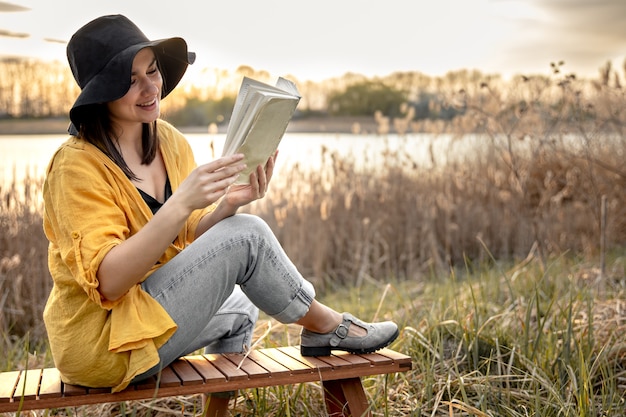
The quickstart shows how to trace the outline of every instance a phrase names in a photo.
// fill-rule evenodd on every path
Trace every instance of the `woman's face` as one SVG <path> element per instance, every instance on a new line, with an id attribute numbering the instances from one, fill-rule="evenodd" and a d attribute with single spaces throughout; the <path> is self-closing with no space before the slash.
<path id="1" fill-rule="evenodd" d="M 137 53 L 133 61 L 131 77 L 131 84 L 127 93 L 119 99 L 108 103 L 108 107 L 112 122 L 119 125 L 125 125 L 137 123 L 149 123 L 154 121 L 160 116 L 160 104 L 161 90 L 163 82 L 160 71 L 158 70 L 155 56 L 151 48 L 144 48 Z"/>

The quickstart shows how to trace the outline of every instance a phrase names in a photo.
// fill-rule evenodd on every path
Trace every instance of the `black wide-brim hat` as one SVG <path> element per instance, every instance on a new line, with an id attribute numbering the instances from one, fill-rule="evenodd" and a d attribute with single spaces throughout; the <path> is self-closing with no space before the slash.
<path id="1" fill-rule="evenodd" d="M 187 44 L 184 39 L 177 37 L 150 41 L 132 21 L 121 15 L 109 15 L 100 17 L 88 23 L 77 31 L 70 40 L 67 47 L 67 57 L 74 77 L 82 91 L 69 112 L 72 125 L 70 131 L 77 130 L 92 105 L 116 100 L 124 96 L 130 88 L 132 65 L 135 56 L 143 48 L 150 47 L 154 51 L 163 80 L 161 99 L 166 97 L 180 81 L 188 66 L 195 61 L 195 54 L 188 51 Z"/>

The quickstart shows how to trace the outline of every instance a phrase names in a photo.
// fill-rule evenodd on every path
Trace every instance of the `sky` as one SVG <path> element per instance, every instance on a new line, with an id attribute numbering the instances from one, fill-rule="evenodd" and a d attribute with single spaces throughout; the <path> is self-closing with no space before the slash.
<path id="1" fill-rule="evenodd" d="M 242 64 L 277 76 L 292 75 L 301 80 L 319 81 L 351 72 L 371 77 L 388 75 L 397 71 L 415 71 L 434 76 L 461 69 L 474 69 L 507 77 L 516 74 L 550 74 L 550 62 L 564 61 L 563 71 L 583 77 L 596 77 L 600 68 L 610 59 L 622 74 L 626 48 L 626 0 L 320 0 L 303 2 L 296 0 L 106 0 L 0 0 L 0 56 L 26 56 L 65 62 L 65 45 L 73 33 L 90 20 L 105 14 L 123 14 L 135 22 L 151 40 L 181 35 L 198 55 L 194 69 L 211 68 L 234 70 Z"/>

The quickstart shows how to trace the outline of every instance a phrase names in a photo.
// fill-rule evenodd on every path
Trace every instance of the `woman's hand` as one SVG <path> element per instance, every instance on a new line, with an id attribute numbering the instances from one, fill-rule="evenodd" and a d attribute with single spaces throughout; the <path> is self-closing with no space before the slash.
<path id="1" fill-rule="evenodd" d="M 228 190 L 224 198 L 224 203 L 231 207 L 236 209 L 264 197 L 266 193 L 273 174 L 276 159 L 278 152 L 277 150 L 268 160 L 263 168 L 260 164 L 250 175 L 249 180 L 249 184 L 232 185 Z"/>
<path id="2" fill-rule="evenodd" d="M 278 152 L 275 152 L 268 160 L 264 167 L 260 165 L 250 175 L 250 184 L 233 185 L 224 190 L 225 194 L 223 198 L 213 212 L 203 217 L 196 230 L 196 238 L 201 235 L 207 230 L 220 221 L 235 214 L 240 207 L 259 199 L 265 196 L 270 181 L 272 177 Z M 234 183 L 234 178 L 231 183 Z"/>
<path id="3" fill-rule="evenodd" d="M 243 158 L 243 154 L 236 154 L 230 156 L 219 158 L 209 163 L 199 166 L 191 172 L 189 176 L 183 181 L 173 196 L 190 211 L 204 208 L 216 202 L 226 194 L 229 188 L 236 180 L 239 175 L 246 167 L 242 162 Z"/>

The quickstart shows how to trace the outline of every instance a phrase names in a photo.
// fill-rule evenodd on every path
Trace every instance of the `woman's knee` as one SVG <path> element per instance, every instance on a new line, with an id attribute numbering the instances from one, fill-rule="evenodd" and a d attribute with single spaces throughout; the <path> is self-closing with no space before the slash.
<path id="1" fill-rule="evenodd" d="M 273 236 L 273 232 L 266 222 L 258 216 L 249 214 L 237 214 L 237 215 L 230 217 L 231 227 L 244 234 L 250 234 L 260 236 L 266 236 L 270 235 Z"/>

